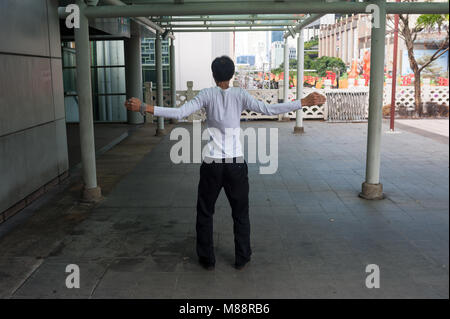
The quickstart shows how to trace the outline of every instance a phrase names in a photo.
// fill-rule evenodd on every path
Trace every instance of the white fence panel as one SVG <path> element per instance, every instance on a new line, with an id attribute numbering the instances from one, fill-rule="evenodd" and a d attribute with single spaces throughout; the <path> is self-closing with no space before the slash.
<path id="1" fill-rule="evenodd" d="M 318 89 L 305 87 L 303 91 L 304 96 L 314 91 L 318 92 L 327 96 L 327 101 L 324 105 L 318 106 L 306 106 L 302 108 L 304 119 L 323 119 L 331 121 L 362 121 L 368 118 L 368 87 L 354 87 L 346 89 Z M 445 86 L 430 86 L 424 85 L 422 88 L 422 98 L 424 103 L 431 102 L 449 106 L 449 87 Z M 396 91 L 396 109 L 400 106 L 404 106 L 410 110 L 414 110 L 414 87 L 410 86 L 398 86 Z M 247 91 L 257 99 L 270 104 L 275 104 L 282 100 L 281 89 L 260 89 Z M 188 90 L 177 91 L 176 107 L 179 107 L 197 95 L 200 90 L 192 90 L 192 82 L 188 81 Z M 244 109 L 241 116 L 242 119 L 278 119 L 278 115 L 273 116 L 265 115 Z M 383 95 L 383 105 L 390 104 L 391 94 L 391 85 L 385 85 Z M 204 110 L 201 110 L 190 116 L 187 121 L 198 120 L 204 120 L 206 115 Z M 170 100 L 170 91 L 165 89 L 163 100 L 165 106 L 174 107 Z M 295 90 L 289 90 L 288 99 L 292 100 L 296 99 L 296 91 Z M 154 102 L 156 93 L 154 90 L 146 93 Z M 296 112 L 289 112 L 288 117 L 292 119 L 296 119 Z"/>

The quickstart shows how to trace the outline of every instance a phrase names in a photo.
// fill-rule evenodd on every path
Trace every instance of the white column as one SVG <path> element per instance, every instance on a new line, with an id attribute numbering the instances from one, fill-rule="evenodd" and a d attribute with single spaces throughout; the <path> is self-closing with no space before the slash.
<path id="1" fill-rule="evenodd" d="M 299 101 L 303 98 L 303 86 L 304 64 L 304 31 L 302 28 L 299 32 L 297 40 L 297 83 L 296 94 Z M 296 124 L 294 128 L 294 133 L 304 133 L 303 120 L 303 112 L 301 107 L 300 109 L 296 111 Z"/>
<path id="2" fill-rule="evenodd" d="M 126 88 L 127 98 L 135 97 L 141 100 L 143 99 L 142 85 L 143 83 L 142 79 L 141 52 L 141 39 L 139 29 L 139 25 L 133 21 L 131 21 L 130 30 L 130 38 L 124 41 L 125 61 L 125 66 Z M 144 120 L 143 116 L 138 112 L 127 111 L 128 124 L 141 124 Z"/>
<path id="3" fill-rule="evenodd" d="M 161 34 L 157 31 L 155 42 L 155 62 L 157 82 L 157 106 L 164 106 L 163 99 L 163 83 L 162 60 L 162 43 Z M 158 117 L 157 122 L 156 136 L 162 136 L 166 134 L 164 126 L 164 117 Z"/>
<path id="4" fill-rule="evenodd" d="M 384 71 L 385 45 L 386 11 L 386 5 L 385 0 L 374 0 L 374 3 L 379 6 L 379 27 L 372 26 L 371 31 L 371 61 L 370 80 L 369 103 L 369 112 L 367 142 L 366 169 L 366 179 L 362 186 L 362 191 L 359 195 L 366 199 L 383 199 L 383 188 L 380 182 L 380 155 L 382 128 L 382 115 L 383 93 Z"/>
<path id="5" fill-rule="evenodd" d="M 84 186 L 82 200 L 90 202 L 96 201 L 101 198 L 101 190 L 97 183 L 96 169 L 95 146 L 93 118 L 92 87 L 91 82 L 90 49 L 89 34 L 89 23 L 87 18 L 83 12 L 86 7 L 84 1 L 78 0 L 76 2 L 80 9 L 80 19 L 79 28 L 74 29 L 76 52 L 76 64 L 77 86 L 77 91 L 79 107 L 79 125 L 82 171 L 82 175 Z"/>
<path id="6" fill-rule="evenodd" d="M 289 55 L 288 38 L 284 38 L 284 77 L 283 98 L 283 102 L 288 102 L 289 82 Z M 282 117 L 283 122 L 284 121 L 289 121 L 289 118 L 288 113 L 284 113 Z"/>

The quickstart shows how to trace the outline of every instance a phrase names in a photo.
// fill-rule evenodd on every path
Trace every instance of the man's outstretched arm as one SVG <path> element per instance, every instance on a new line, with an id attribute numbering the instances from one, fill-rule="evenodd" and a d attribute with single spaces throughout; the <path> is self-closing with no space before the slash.
<path id="1" fill-rule="evenodd" d="M 275 115 L 290 112 L 299 109 L 303 106 L 307 106 L 320 105 L 325 103 L 326 99 L 324 96 L 316 92 L 311 93 L 300 101 L 296 100 L 297 101 L 275 104 L 268 104 L 258 100 L 251 96 L 248 92 L 244 91 L 244 103 L 243 108 L 257 112 L 262 114 L 271 115 Z"/>
<path id="2" fill-rule="evenodd" d="M 149 105 L 143 102 L 136 98 L 132 98 L 125 101 L 125 106 L 128 110 L 137 112 L 154 114 L 155 116 L 159 116 L 167 118 L 172 118 L 180 120 L 199 110 L 206 105 L 206 95 L 204 92 L 200 91 L 198 95 L 194 97 L 191 101 L 187 102 L 180 107 L 167 107 L 155 106 Z"/>

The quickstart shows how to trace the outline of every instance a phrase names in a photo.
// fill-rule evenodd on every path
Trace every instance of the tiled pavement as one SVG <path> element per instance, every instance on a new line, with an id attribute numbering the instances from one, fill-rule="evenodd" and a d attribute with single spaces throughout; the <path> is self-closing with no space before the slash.
<path id="1" fill-rule="evenodd" d="M 167 137 L 159 144 L 116 186 L 102 203 L 89 212 L 86 218 L 65 233 L 56 236 L 50 247 L 39 247 L 39 234 L 51 232 L 55 226 L 41 221 L 40 229 L 17 227 L 14 233 L 36 231 L 36 243 L 23 251 L 7 238 L 0 242 L 0 281 L 11 283 L 17 278 L 13 291 L 0 290 L 1 297 L 138 298 L 442 298 L 449 298 L 449 218 L 449 145 L 413 133 L 387 134 L 387 126 L 383 128 L 382 153 L 382 180 L 387 198 L 381 201 L 367 201 L 357 197 L 364 179 L 366 132 L 367 124 L 334 124 L 307 121 L 305 125 L 305 135 L 297 136 L 292 134 L 293 123 L 267 122 L 245 122 L 243 127 L 279 127 L 279 169 L 275 175 L 258 175 L 258 164 L 249 164 L 251 218 L 253 256 L 249 267 L 242 271 L 233 270 L 234 253 L 231 212 L 223 191 L 217 201 L 214 226 L 217 264 L 214 271 L 205 271 L 197 265 L 195 251 L 195 209 L 199 164 L 172 164 L 169 159 L 170 146 L 174 143 Z M 81 271 L 81 289 L 65 288 L 66 264 L 78 264 Z M 365 288 L 367 264 L 377 264 L 380 268 L 381 287 L 376 289 Z M 48 255 L 40 256 L 40 250 L 51 251 Z M 64 212 L 68 218 L 76 212 Z"/>
<path id="2" fill-rule="evenodd" d="M 402 119 L 396 120 L 396 122 L 404 126 L 408 126 L 417 129 L 443 136 L 449 138 L 449 122 L 448 118 L 446 119 Z"/>

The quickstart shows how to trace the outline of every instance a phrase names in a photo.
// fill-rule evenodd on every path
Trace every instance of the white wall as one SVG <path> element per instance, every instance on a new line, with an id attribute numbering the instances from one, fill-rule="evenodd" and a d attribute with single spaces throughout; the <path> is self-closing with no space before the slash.
<path id="1" fill-rule="evenodd" d="M 234 59 L 233 38 L 233 33 L 227 33 L 209 32 L 187 33 L 182 32 L 180 33 L 175 33 L 176 67 L 176 82 L 177 90 L 187 90 L 186 81 L 194 81 L 194 90 L 199 90 L 205 88 L 210 87 L 215 85 L 211 72 L 211 63 L 216 56 L 227 55 Z"/>

